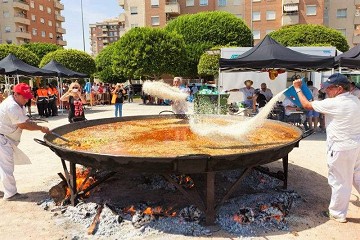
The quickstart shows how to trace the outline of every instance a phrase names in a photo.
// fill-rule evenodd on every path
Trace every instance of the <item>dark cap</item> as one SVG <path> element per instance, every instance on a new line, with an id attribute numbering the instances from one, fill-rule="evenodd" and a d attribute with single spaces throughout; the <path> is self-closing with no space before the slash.
<path id="1" fill-rule="evenodd" d="M 321 86 L 321 89 L 324 90 L 330 86 L 333 85 L 350 84 L 350 82 L 345 75 L 343 75 L 339 73 L 334 73 L 336 74 L 332 74 Z"/>

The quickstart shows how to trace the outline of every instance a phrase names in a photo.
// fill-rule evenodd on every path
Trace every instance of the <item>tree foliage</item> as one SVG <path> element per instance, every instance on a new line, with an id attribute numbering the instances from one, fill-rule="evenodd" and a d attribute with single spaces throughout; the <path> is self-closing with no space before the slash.
<path id="1" fill-rule="evenodd" d="M 0 59 L 1 59 L 5 58 L 8 54 L 12 53 L 13 54 L 18 58 L 30 65 L 38 67 L 40 61 L 36 54 L 29 50 L 21 46 L 16 45 L 12 44 L 0 44 Z"/>
<path id="2" fill-rule="evenodd" d="M 61 49 L 56 51 L 52 52 L 49 53 L 44 56 L 40 63 L 40 67 L 42 67 L 52 60 L 54 60 L 58 62 L 64 66 L 74 71 L 87 74 L 90 75 L 96 72 L 96 67 L 94 59 L 88 54 L 82 51 L 71 49 Z"/>
<path id="3" fill-rule="evenodd" d="M 153 78 L 158 78 L 163 74 L 177 74 L 182 66 L 186 53 L 184 42 L 181 36 L 175 33 L 166 32 L 166 30 L 154 28 L 143 27 L 132 29 L 128 32 L 115 43 L 113 57 L 113 69 L 115 73 L 131 78 L 142 76 Z"/>
<path id="4" fill-rule="evenodd" d="M 113 70 L 112 66 L 113 58 L 113 54 L 115 45 L 114 44 L 110 44 L 105 48 L 96 56 L 95 61 L 97 69 L 97 74 L 96 72 L 97 77 L 101 79 L 104 82 L 113 83 L 124 82 L 126 79 L 122 76 L 120 74 L 116 74 Z"/>
<path id="5" fill-rule="evenodd" d="M 165 29 L 170 32 L 176 32 L 183 36 L 186 45 L 188 56 L 188 63 L 183 69 L 182 76 L 189 76 L 193 77 L 198 75 L 197 66 L 201 55 L 207 50 L 215 46 L 230 46 L 228 45 L 243 47 L 253 45 L 253 39 L 251 31 L 241 19 L 228 12 L 214 11 L 216 12 L 201 12 L 196 14 L 192 14 L 180 16 L 169 22 Z"/>
<path id="6" fill-rule="evenodd" d="M 47 54 L 50 52 L 52 52 L 63 48 L 55 44 L 50 43 L 34 42 L 32 43 L 23 44 L 22 46 L 28 49 L 37 55 L 40 60 Z"/>
<path id="7" fill-rule="evenodd" d="M 343 52 L 347 51 L 349 48 L 346 38 L 337 30 L 320 25 L 306 24 L 301 24 L 299 25 L 285 26 L 276 31 L 271 32 L 269 35 L 284 46 L 334 46 L 339 50 Z"/>
<path id="8" fill-rule="evenodd" d="M 219 71 L 219 66 L 220 54 L 210 54 L 206 52 L 201 55 L 198 66 L 198 74 L 201 76 L 217 76 Z M 220 47 L 215 47 L 210 50 L 217 51 L 215 50 L 219 51 L 220 49 Z"/>

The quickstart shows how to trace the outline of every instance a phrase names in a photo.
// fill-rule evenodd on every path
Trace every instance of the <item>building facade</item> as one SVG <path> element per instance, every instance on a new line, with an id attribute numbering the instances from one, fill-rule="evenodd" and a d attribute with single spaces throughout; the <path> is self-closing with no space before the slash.
<path id="1" fill-rule="evenodd" d="M 327 26 L 338 30 L 344 34 L 350 46 L 357 45 L 360 41 L 360 0 L 257 0 L 118 0 L 120 6 L 124 8 L 124 13 L 120 15 L 123 21 L 125 27 L 124 31 L 136 27 L 148 26 L 155 27 L 163 27 L 170 20 L 184 14 L 198 13 L 204 11 L 227 11 L 244 20 L 244 21 L 253 32 L 255 44 L 265 37 L 269 33 L 282 27 L 282 26 L 298 24 L 318 24 Z"/>
<path id="2" fill-rule="evenodd" d="M 97 24 L 90 24 L 90 42 L 92 55 L 95 56 L 105 47 L 113 42 L 116 42 L 120 37 L 120 36 L 124 31 L 125 25 L 124 27 L 124 22 L 120 21 L 119 18 L 114 18 L 116 19 L 111 19 L 96 23 Z"/>
<path id="3" fill-rule="evenodd" d="M 0 43 L 17 44 L 17 45 L 32 42 L 43 42 L 56 44 L 61 46 L 65 46 L 68 44 L 64 41 L 63 36 L 67 31 L 61 26 L 65 19 L 61 14 L 61 11 L 64 10 L 64 5 L 58 0 L 2 0 L 0 3 Z"/>

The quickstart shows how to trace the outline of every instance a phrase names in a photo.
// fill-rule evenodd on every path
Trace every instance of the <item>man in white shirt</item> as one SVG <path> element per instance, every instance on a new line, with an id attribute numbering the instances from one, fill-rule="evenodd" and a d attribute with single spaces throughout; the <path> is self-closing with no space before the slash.
<path id="1" fill-rule="evenodd" d="M 33 98 L 30 88 L 26 83 L 19 83 L 14 88 L 14 94 L 6 98 L 0 105 L 0 175 L 4 188 L 4 194 L 3 196 L 4 200 L 18 200 L 28 197 L 25 195 L 17 193 L 16 182 L 13 174 L 14 172 L 14 164 L 15 160 L 21 160 L 26 157 L 17 147 L 20 141 L 21 135 L 23 129 L 32 130 L 39 130 L 45 133 L 50 133 L 49 128 L 37 125 L 36 123 L 30 121 L 26 114 L 24 106 L 28 100 Z"/>
<path id="2" fill-rule="evenodd" d="M 355 96 L 349 93 L 350 87 L 350 83 L 344 75 L 337 73 L 330 76 L 328 80 L 323 84 L 322 88 L 329 97 L 321 101 L 317 101 L 309 102 L 301 91 L 301 81 L 299 78 L 292 83 L 299 97 L 301 103 L 304 108 L 308 110 L 315 110 L 325 115 L 327 138 L 327 161 L 329 169 L 328 178 L 328 182 L 331 187 L 332 191 L 331 199 L 329 207 L 329 215 L 330 219 L 343 223 L 347 222 L 346 218 L 352 187 L 352 183 L 359 193 L 360 193 L 360 107 L 360 100 Z"/>
<path id="3" fill-rule="evenodd" d="M 247 80 L 244 82 L 245 86 L 245 87 L 239 89 L 239 91 L 243 93 L 243 99 L 244 99 L 243 103 L 249 108 L 253 106 L 253 97 L 255 89 L 252 87 L 253 83 L 253 81 L 251 80 Z"/>
<path id="4" fill-rule="evenodd" d="M 266 98 L 267 102 L 269 102 L 273 96 L 273 95 L 272 91 L 268 88 L 267 87 L 266 83 L 262 83 L 261 85 L 261 89 L 260 93 L 264 95 Z"/>

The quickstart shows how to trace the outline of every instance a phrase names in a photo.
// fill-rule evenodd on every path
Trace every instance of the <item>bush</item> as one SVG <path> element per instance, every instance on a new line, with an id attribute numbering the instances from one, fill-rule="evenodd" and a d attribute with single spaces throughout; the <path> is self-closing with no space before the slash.
<path id="1" fill-rule="evenodd" d="M 40 63 L 40 67 L 42 67 L 48 63 L 52 60 L 54 60 L 58 62 L 64 66 L 74 71 L 91 75 L 96 72 L 96 67 L 94 59 L 88 54 L 82 51 L 71 49 L 69 50 L 65 49 L 61 49 L 56 51 L 48 53 L 48 54 L 44 56 Z"/>
<path id="2" fill-rule="evenodd" d="M 184 42 L 181 36 L 175 33 L 166 32 L 162 29 L 144 27 L 142 28 L 135 28 L 126 33 L 119 41 L 115 43 L 113 57 L 113 69 L 115 73 L 125 76 L 130 79 L 142 76 L 158 79 L 163 74 L 178 74 L 185 61 L 186 53 Z"/>
<path id="3" fill-rule="evenodd" d="M 50 52 L 52 52 L 63 48 L 55 44 L 38 42 L 33 42 L 35 43 L 29 43 L 21 45 L 22 46 L 26 48 L 36 54 L 40 60 L 47 54 Z"/>
<path id="4" fill-rule="evenodd" d="M 15 55 L 15 56 L 28 64 L 38 67 L 40 61 L 36 54 L 29 50 L 21 46 L 16 45 L 12 44 L 0 44 L 0 60 L 4 58 L 9 54 L 11 53 Z"/>
<path id="5" fill-rule="evenodd" d="M 347 51 L 349 48 L 346 38 L 338 31 L 321 25 L 305 24 L 298 25 L 285 26 L 276 31 L 270 33 L 269 35 L 284 46 L 292 46 L 290 47 L 299 46 L 334 46 L 339 50 L 343 52 Z"/>
<path id="6" fill-rule="evenodd" d="M 198 66 L 198 74 L 201 76 L 217 76 L 219 72 L 219 66 L 220 54 L 208 54 L 206 51 L 205 53 L 201 55 Z M 218 50 L 221 48 L 217 47 L 215 47 L 210 50 Z"/>
<path id="7" fill-rule="evenodd" d="M 241 47 L 249 46 L 253 46 L 253 39 L 251 31 L 241 19 L 236 17 L 232 13 L 217 11 L 215 12 L 203 12 L 195 14 L 183 15 L 169 22 L 165 29 L 170 32 L 175 32 L 183 36 L 186 45 L 188 56 L 188 62 L 184 67 L 181 75 L 183 76 L 196 77 L 198 72 L 197 68 L 200 58 L 204 51 L 216 46 L 229 46 L 229 45 Z"/>

